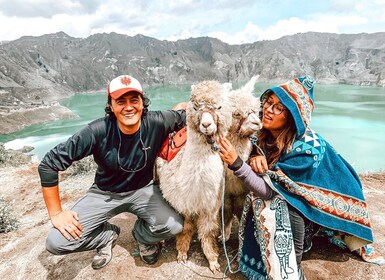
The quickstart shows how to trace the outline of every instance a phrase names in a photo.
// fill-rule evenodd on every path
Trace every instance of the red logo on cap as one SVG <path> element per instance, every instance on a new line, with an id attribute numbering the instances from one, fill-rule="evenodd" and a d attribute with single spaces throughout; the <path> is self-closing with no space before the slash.
<path id="1" fill-rule="evenodd" d="M 127 86 L 131 83 L 131 79 L 127 76 L 125 76 L 120 79 L 121 83 Z"/>

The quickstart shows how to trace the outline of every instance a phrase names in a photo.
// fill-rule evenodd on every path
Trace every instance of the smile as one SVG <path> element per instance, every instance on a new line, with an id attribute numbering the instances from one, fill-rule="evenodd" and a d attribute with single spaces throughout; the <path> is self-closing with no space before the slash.
<path id="1" fill-rule="evenodd" d="M 130 113 L 132 114 L 124 114 L 124 117 L 129 118 L 131 118 L 135 116 L 135 113 Z"/>
<path id="2" fill-rule="evenodd" d="M 272 120 L 272 117 L 268 116 L 269 115 L 264 115 L 264 118 L 267 120 Z"/>

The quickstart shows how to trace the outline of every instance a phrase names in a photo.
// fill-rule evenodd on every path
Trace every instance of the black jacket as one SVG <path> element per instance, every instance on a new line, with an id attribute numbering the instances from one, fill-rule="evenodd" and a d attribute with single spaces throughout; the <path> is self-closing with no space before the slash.
<path id="1" fill-rule="evenodd" d="M 113 192 L 125 192 L 138 189 L 147 185 L 153 178 L 153 172 L 154 164 L 160 150 L 162 144 L 170 132 L 177 131 L 186 125 L 186 114 L 184 110 L 176 111 L 168 111 L 149 111 L 146 116 L 142 117 L 140 130 L 134 134 L 130 135 L 125 135 L 120 132 L 120 139 L 119 136 L 117 122 L 107 117 L 96 120 L 92 122 L 64 142 L 59 144 L 46 154 L 42 160 L 38 168 L 42 187 L 50 187 L 58 185 L 58 171 L 62 171 L 68 168 L 74 162 L 92 154 L 98 166 L 95 176 L 95 184 L 102 190 Z M 127 172 L 121 169 L 121 166 L 126 170 L 142 170 L 134 172 Z M 120 167 L 118 163 L 118 153 L 119 143 L 121 143 L 119 155 Z M 141 144 L 140 138 L 144 144 Z"/>

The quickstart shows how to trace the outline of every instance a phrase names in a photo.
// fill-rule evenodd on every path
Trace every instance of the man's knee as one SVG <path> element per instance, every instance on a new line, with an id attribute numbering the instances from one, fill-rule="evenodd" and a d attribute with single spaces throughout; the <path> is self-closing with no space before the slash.
<path id="1" fill-rule="evenodd" d="M 183 229 L 183 217 L 179 215 L 176 216 L 171 218 L 170 218 L 167 224 L 167 226 L 169 230 L 170 234 L 174 236 L 180 233 Z"/>
<path id="2" fill-rule="evenodd" d="M 49 232 L 46 241 L 46 250 L 51 253 L 55 255 L 61 255 L 72 252 L 73 251 L 69 250 L 69 243 L 71 242 L 64 238 L 64 237 L 56 228 L 52 228 Z"/>

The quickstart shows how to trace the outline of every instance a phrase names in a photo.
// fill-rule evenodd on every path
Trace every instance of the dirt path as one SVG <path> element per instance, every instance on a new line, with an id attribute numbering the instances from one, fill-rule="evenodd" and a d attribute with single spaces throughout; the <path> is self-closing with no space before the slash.
<path id="1" fill-rule="evenodd" d="M 40 185 L 36 165 L 27 165 L 17 168 L 0 168 L 0 196 L 7 201 L 12 203 L 13 210 L 22 222 L 18 230 L 4 234 L 0 234 L 0 279 L 179 279 L 222 279 L 222 274 L 213 275 L 208 268 L 208 264 L 201 250 L 199 241 L 194 238 L 189 254 L 189 262 L 185 265 L 176 263 L 175 241 L 171 240 L 165 244 L 161 258 L 155 266 L 149 266 L 142 263 L 136 254 L 136 244 L 130 233 L 136 218 L 130 214 L 122 214 L 113 218 L 112 222 L 120 226 L 122 231 L 114 250 L 114 258 L 108 266 L 98 271 L 93 270 L 90 264 L 95 252 L 87 252 L 62 256 L 54 256 L 45 251 L 45 241 L 46 235 L 51 225 L 48 218 L 40 190 Z M 385 279 L 385 267 L 366 263 L 350 252 L 341 250 L 333 246 L 320 242 L 314 244 L 314 248 L 304 256 L 303 266 L 308 279 Z M 385 173 L 379 174 L 368 174 L 362 177 L 365 194 L 369 207 L 375 239 L 375 246 L 378 251 L 385 254 L 385 219 L 381 218 L 385 210 Z M 60 184 L 63 206 L 68 209 L 86 190 L 92 184 L 93 174 L 85 176 L 63 177 Z M 237 249 L 237 238 L 234 233 L 226 245 L 231 260 Z M 220 256 L 220 263 L 223 270 L 226 266 L 226 259 L 221 247 Z M 228 279 L 244 279 L 241 273 L 229 274 Z"/>

